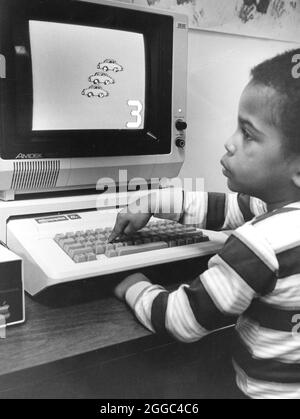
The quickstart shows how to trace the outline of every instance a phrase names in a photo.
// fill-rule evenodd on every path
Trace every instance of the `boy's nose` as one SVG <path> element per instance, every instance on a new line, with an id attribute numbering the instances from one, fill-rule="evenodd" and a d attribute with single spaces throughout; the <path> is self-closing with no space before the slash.
<path id="1" fill-rule="evenodd" d="M 225 148 L 229 155 L 234 155 L 236 151 L 236 146 L 232 143 L 232 139 L 229 139 L 225 144 Z"/>

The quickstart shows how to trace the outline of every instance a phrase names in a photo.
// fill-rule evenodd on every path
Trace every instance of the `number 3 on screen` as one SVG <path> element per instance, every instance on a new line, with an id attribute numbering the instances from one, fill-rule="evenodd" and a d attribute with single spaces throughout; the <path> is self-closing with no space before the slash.
<path id="1" fill-rule="evenodd" d="M 135 109 L 132 109 L 131 112 L 131 116 L 136 117 L 136 121 L 132 122 L 127 122 L 126 127 L 132 129 L 137 129 L 141 126 L 142 122 L 142 118 L 141 114 L 143 107 L 140 101 L 136 100 L 128 100 L 128 106 Z"/>

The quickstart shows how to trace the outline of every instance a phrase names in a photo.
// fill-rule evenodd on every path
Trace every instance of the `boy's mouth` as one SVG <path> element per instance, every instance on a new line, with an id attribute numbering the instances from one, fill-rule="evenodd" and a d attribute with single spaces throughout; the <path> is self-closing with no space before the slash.
<path id="1" fill-rule="evenodd" d="M 222 171 L 224 175 L 224 176 L 229 177 L 231 176 L 231 172 L 228 168 L 223 159 L 221 160 L 221 164 L 223 167 Z"/>

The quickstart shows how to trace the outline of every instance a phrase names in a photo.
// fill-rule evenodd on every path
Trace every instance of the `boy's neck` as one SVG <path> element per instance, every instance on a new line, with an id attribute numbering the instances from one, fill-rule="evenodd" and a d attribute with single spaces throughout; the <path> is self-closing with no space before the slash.
<path id="1" fill-rule="evenodd" d="M 298 197 L 298 199 L 285 200 L 273 202 L 267 202 L 267 206 L 268 212 L 272 212 L 273 211 L 284 207 L 288 205 L 293 203 L 298 202 L 300 201 L 300 197 Z"/>
<path id="2" fill-rule="evenodd" d="M 256 197 L 260 199 L 267 204 L 268 213 L 281 208 L 282 208 L 293 203 L 300 202 L 300 188 L 296 187 L 290 188 L 286 187 L 284 188 L 277 188 L 271 189 L 266 193 L 261 194 L 261 196 Z"/>

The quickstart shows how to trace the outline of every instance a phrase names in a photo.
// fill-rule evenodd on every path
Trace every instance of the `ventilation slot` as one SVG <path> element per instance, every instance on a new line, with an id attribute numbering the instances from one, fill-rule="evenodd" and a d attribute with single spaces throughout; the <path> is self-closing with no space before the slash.
<path id="1" fill-rule="evenodd" d="M 21 191 L 29 190 L 50 189 L 55 187 L 56 185 L 60 169 L 60 160 L 55 161 L 18 161 L 14 162 L 14 170 L 12 182 L 11 189 Z"/>

